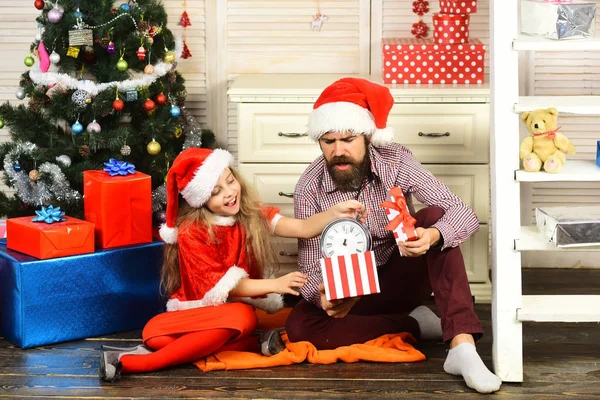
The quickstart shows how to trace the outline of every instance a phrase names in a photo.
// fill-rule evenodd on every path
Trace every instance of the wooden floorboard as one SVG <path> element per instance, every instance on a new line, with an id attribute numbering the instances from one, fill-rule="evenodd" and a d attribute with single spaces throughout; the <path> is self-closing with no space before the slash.
<path id="1" fill-rule="evenodd" d="M 249 398 L 272 399 L 398 399 L 445 398 L 457 399 L 493 397 L 471 392 L 460 378 L 446 374 L 443 369 L 447 346 L 443 343 L 425 342 L 416 345 L 428 358 L 425 362 L 397 364 L 375 363 L 341 363 L 330 365 L 302 364 L 265 369 L 237 371 L 219 371 L 204 373 L 190 364 L 153 373 L 127 376 L 115 384 L 102 383 L 97 376 L 101 344 L 132 346 L 139 343 L 140 330 L 103 337 L 22 350 L 0 338 L 0 399 L 165 399 L 178 398 L 245 399 Z M 523 328 L 525 382 L 518 384 L 503 384 L 501 391 L 492 396 L 510 399 L 600 399 L 600 325 L 593 323 L 575 324 L 543 323 L 526 323 Z M 600 293 L 600 270 L 532 270 L 523 271 L 524 294 L 552 293 L 561 294 Z M 490 305 L 479 305 L 475 307 L 487 333 L 477 345 L 485 364 L 491 367 L 491 320 Z"/>

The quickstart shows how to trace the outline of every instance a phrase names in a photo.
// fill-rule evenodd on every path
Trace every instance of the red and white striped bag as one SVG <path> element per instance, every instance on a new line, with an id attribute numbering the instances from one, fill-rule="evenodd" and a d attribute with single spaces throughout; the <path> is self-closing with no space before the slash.
<path id="1" fill-rule="evenodd" d="M 321 259 L 321 269 L 326 297 L 329 301 L 333 300 L 379 293 L 380 289 L 378 278 L 377 267 L 373 251 L 369 251 L 364 253 L 358 253 Z"/>

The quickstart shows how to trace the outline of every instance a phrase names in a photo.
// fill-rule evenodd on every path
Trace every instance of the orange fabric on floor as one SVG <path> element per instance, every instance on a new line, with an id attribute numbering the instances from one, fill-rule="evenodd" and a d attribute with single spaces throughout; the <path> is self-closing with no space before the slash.
<path id="1" fill-rule="evenodd" d="M 331 350 L 317 350 L 310 342 L 299 342 L 291 343 L 283 331 L 282 338 L 286 345 L 286 349 L 275 356 L 269 357 L 250 352 L 234 351 L 224 351 L 197 361 L 195 365 L 205 372 L 219 370 L 229 370 L 259 368 L 263 368 L 307 362 L 315 364 L 331 364 L 339 361 L 350 362 L 366 361 L 379 362 L 415 362 L 425 360 L 425 355 L 408 343 L 416 341 L 409 333 L 388 334 L 364 343 L 341 347 Z M 273 315 L 267 314 L 259 310 L 257 314 L 259 321 L 257 329 L 275 329 L 283 327 L 291 309 L 287 308 Z"/>

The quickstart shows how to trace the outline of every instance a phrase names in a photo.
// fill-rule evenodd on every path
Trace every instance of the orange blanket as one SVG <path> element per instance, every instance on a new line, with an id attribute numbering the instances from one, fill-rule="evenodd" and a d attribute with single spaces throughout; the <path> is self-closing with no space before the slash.
<path id="1" fill-rule="evenodd" d="M 254 368 L 263 368 L 307 362 L 315 364 L 331 364 L 339 361 L 350 362 L 366 361 L 381 362 L 413 362 L 425 360 L 425 355 L 408 343 L 416 340 L 408 333 L 388 334 L 362 344 L 341 347 L 331 350 L 317 350 L 310 342 L 297 342 L 293 343 L 288 340 L 287 334 L 283 332 L 282 337 L 287 349 L 274 356 L 270 357 L 251 352 L 233 351 L 226 351 L 214 354 L 196 362 L 195 365 L 203 371 L 247 369 Z M 257 311 L 259 319 L 258 329 L 275 329 L 283 326 L 290 310 L 288 309 L 273 316 Z"/>

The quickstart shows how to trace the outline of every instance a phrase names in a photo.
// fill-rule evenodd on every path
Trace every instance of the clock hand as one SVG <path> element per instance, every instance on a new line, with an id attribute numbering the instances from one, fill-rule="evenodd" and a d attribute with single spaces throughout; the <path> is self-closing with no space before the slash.
<path id="1" fill-rule="evenodd" d="M 348 245 L 346 243 L 347 239 L 344 239 L 343 246 L 344 246 Z"/>

